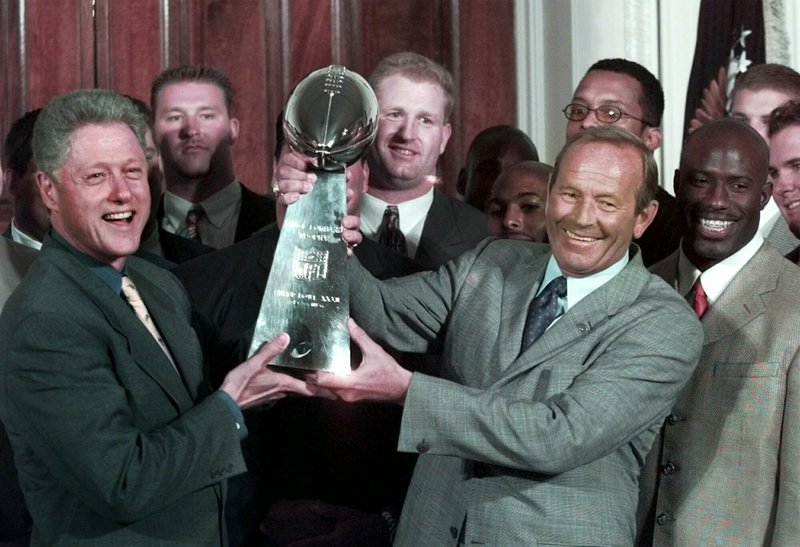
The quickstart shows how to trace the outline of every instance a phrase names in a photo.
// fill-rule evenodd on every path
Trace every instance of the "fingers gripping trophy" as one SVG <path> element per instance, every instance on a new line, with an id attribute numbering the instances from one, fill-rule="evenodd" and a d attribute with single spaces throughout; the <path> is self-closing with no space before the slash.
<path id="1" fill-rule="evenodd" d="M 346 324 L 349 308 L 346 246 L 341 239 L 341 221 L 346 212 L 346 167 L 364 157 L 377 132 L 378 104 L 374 93 L 365 79 L 341 66 L 333 65 L 311 73 L 294 88 L 284 109 L 284 131 L 286 141 L 293 150 L 317 160 L 317 181 L 312 191 L 288 206 L 249 351 L 250 355 L 279 332 L 287 332 L 291 339 L 288 349 L 275 359 L 274 365 L 302 369 L 321 370 L 342 374 L 350 372 L 349 340 Z"/>

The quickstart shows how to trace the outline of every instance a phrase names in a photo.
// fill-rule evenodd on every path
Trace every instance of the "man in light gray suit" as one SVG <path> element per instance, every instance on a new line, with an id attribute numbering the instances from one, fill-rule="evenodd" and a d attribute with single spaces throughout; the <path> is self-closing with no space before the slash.
<path id="1" fill-rule="evenodd" d="M 700 127 L 686 140 L 674 186 L 688 226 L 679 251 L 651 268 L 695 304 L 705 337 L 699 365 L 668 419 L 643 471 L 640 513 L 641 545 L 796 545 L 800 537 L 800 465 L 800 323 L 797 319 L 800 270 L 766 243 L 758 231 L 760 213 L 773 191 L 768 180 L 769 150 L 765 141 L 751 128 L 739 120 L 721 119 Z"/>
<path id="2" fill-rule="evenodd" d="M 547 204 L 547 230 L 551 247 L 533 242 L 490 239 L 436 271 L 379 282 L 351 260 L 351 314 L 373 334 L 398 349 L 423 353 L 440 336 L 445 340 L 441 379 L 402 369 L 351 320 L 350 329 L 364 356 L 360 367 L 346 378 L 320 373 L 315 381 L 347 400 L 388 400 L 404 405 L 399 450 L 421 454 L 402 511 L 396 545 L 530 545 L 534 544 L 629 545 L 634 537 L 639 469 L 662 422 L 694 368 L 701 344 L 699 324 L 687 304 L 664 283 L 646 271 L 632 239 L 641 235 L 656 214 L 657 169 L 648 148 L 639 138 L 622 129 L 607 125 L 582 132 L 563 149 L 556 161 Z M 290 192 L 300 187 L 284 182 L 281 189 Z"/>

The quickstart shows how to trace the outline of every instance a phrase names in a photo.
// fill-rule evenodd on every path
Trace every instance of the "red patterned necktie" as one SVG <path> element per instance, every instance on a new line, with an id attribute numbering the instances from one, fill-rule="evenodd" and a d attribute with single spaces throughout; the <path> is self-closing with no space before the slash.
<path id="1" fill-rule="evenodd" d="M 197 239 L 198 241 L 202 241 L 198 228 L 198 223 L 204 214 L 203 207 L 196 205 L 190 208 L 186 216 L 184 233 L 181 235 L 189 239 Z"/>
<path id="2" fill-rule="evenodd" d="M 699 277 L 698 278 L 693 286 L 693 293 L 692 306 L 699 319 L 700 317 L 701 319 L 708 309 L 708 303 L 707 296 L 704 290 Z"/>

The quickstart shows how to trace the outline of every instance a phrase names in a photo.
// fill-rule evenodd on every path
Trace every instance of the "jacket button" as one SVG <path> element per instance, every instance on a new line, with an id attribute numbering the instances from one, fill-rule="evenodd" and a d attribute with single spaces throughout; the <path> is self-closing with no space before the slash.
<path id="1" fill-rule="evenodd" d="M 452 537 L 452 538 L 456 539 L 458 535 L 458 530 L 456 527 L 452 526 L 451 526 L 449 530 Z"/>
<path id="2" fill-rule="evenodd" d="M 667 417 L 666 422 L 669 425 L 675 425 L 679 423 L 680 422 L 686 421 L 686 418 L 685 418 L 678 414 L 674 413 L 672 413 Z"/>
<path id="3" fill-rule="evenodd" d="M 661 466 L 661 471 L 663 475 L 668 476 L 680 470 L 679 466 L 673 462 L 669 461 L 667 463 Z"/>
<path id="4" fill-rule="evenodd" d="M 656 521 L 657 524 L 662 526 L 675 521 L 674 517 L 671 513 L 665 512 L 657 514 Z"/>
<path id="5" fill-rule="evenodd" d="M 578 332 L 583 334 L 589 332 L 590 328 L 588 324 L 582 323 L 578 323 L 577 328 Z"/>
<path id="6" fill-rule="evenodd" d="M 418 452 L 423 454 L 428 452 L 430 449 L 429 445 L 424 439 L 418 443 L 416 447 Z"/>

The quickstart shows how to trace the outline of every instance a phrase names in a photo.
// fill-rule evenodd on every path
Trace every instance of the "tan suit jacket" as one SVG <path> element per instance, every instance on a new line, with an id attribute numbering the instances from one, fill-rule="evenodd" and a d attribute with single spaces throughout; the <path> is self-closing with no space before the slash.
<path id="1" fill-rule="evenodd" d="M 650 525 L 654 528 L 654 545 L 774 545 L 797 545 L 800 540 L 800 368 L 800 322 L 797 315 L 800 296 L 800 270 L 765 244 L 744 267 L 703 317 L 704 343 L 700 363 L 658 438 L 643 470 L 640 515 L 653 508 L 649 522 L 640 519 L 640 530 Z M 677 275 L 677 252 L 651 268 L 673 286 Z"/>

